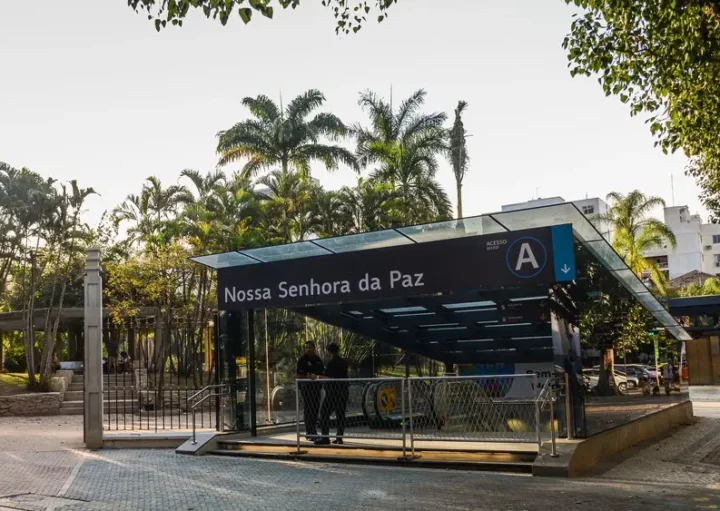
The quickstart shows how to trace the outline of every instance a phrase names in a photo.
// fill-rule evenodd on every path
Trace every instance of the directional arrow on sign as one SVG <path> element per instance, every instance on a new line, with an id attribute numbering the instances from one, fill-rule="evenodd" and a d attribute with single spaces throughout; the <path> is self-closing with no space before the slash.
<path id="1" fill-rule="evenodd" d="M 573 269 L 567 265 L 567 262 L 561 269 L 561 270 L 565 275 Z"/>

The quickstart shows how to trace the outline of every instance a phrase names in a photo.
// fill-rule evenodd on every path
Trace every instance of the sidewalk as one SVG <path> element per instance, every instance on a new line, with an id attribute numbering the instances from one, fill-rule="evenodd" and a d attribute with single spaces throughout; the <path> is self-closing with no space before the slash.
<path id="1" fill-rule="evenodd" d="M 707 488 L 720 490 L 720 403 L 707 403 L 693 403 L 696 419 L 693 425 L 680 428 L 662 440 L 643 444 L 621 454 L 609 462 L 602 465 L 593 473 L 605 480 L 644 483 L 657 483 L 672 486 L 702 486 Z"/>
<path id="2" fill-rule="evenodd" d="M 574 511 L 597 511 L 599 501 L 603 508 L 615 510 L 661 509 L 688 510 L 720 509 L 720 421 L 711 417 L 720 415 L 720 404 L 696 407 L 701 417 L 692 425 L 680 429 L 658 443 L 640 446 L 594 476 L 576 480 L 536 478 L 507 474 L 445 470 L 227 458 L 212 456 L 183 456 L 166 449 L 86 451 L 82 447 L 81 417 L 51 417 L 32 419 L 0 419 L 0 510 L 49 511 L 149 510 L 196 511 L 205 510 L 262 509 L 268 511 L 317 511 L 342 507 L 344 511 L 478 511 L 548 511 L 568 508 Z"/>

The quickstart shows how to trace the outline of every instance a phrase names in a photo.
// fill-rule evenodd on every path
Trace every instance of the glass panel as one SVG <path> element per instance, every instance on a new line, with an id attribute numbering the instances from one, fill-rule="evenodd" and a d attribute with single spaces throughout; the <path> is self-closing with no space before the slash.
<path id="1" fill-rule="evenodd" d="M 334 252 L 338 253 L 372 249 L 402 245 L 413 244 L 413 241 L 394 230 L 380 231 L 356 234 L 332 238 L 327 238 L 314 240 L 314 242 Z"/>
<path id="2" fill-rule="evenodd" d="M 627 269 L 627 265 L 623 260 L 606 241 L 602 240 L 603 241 L 596 241 L 588 242 L 584 244 L 597 258 L 606 268 L 613 270 Z"/>
<path id="3" fill-rule="evenodd" d="M 435 241 L 479 235 L 505 232 L 507 231 L 489 216 L 478 216 L 476 217 L 471 217 L 460 220 L 453 220 L 422 225 L 398 228 L 397 230 L 408 236 L 417 242 L 424 242 Z"/>
<path id="4" fill-rule="evenodd" d="M 575 234 L 585 241 L 594 241 L 603 239 L 592 225 L 577 209 L 572 203 L 562 204 L 508 212 L 494 213 L 492 217 L 511 231 L 571 223 Z"/>
<path id="5" fill-rule="evenodd" d="M 298 258 L 309 257 L 323 255 L 330 255 L 329 251 L 309 241 L 305 241 L 290 244 L 253 249 L 242 251 L 241 253 L 257 259 L 263 262 L 268 262 Z"/>
<path id="6" fill-rule="evenodd" d="M 420 306 L 411 306 L 407 307 L 402 307 L 394 308 L 380 309 L 380 312 L 388 314 L 401 314 L 417 312 L 425 312 L 428 310 L 424 307 Z"/>
<path id="7" fill-rule="evenodd" d="M 444 304 L 443 308 L 451 310 L 456 309 L 476 308 L 487 307 L 493 307 L 497 304 L 495 302 L 487 300 L 488 301 L 469 302 L 450 304 Z"/>
<path id="8" fill-rule="evenodd" d="M 611 273 L 616 276 L 626 289 L 630 290 L 633 294 L 639 293 L 648 292 L 648 290 L 631 270 L 626 268 L 627 269 L 616 270 L 612 270 Z"/>
<path id="9" fill-rule="evenodd" d="M 647 309 L 652 312 L 659 311 L 664 311 L 664 309 L 654 296 L 649 291 L 644 293 L 637 293 L 635 296 L 640 303 Z"/>
<path id="10" fill-rule="evenodd" d="M 227 401 L 221 401 L 223 404 L 219 413 L 226 429 L 231 430 L 246 430 L 250 428 L 251 420 L 250 399 L 248 391 L 248 360 L 247 343 L 243 336 L 247 334 L 243 324 L 243 317 L 241 313 L 235 312 L 221 312 L 218 319 L 219 323 L 218 328 L 218 367 L 220 384 L 230 384 L 231 394 Z"/>
<path id="11" fill-rule="evenodd" d="M 258 261 L 237 252 L 226 252 L 228 253 L 215 254 L 200 256 L 191 258 L 192 261 L 202 264 L 215 269 L 252 264 L 257 264 Z"/>

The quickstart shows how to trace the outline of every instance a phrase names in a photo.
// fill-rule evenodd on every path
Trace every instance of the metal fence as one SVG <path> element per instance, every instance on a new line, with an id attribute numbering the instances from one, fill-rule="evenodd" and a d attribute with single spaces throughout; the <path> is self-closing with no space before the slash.
<path id="1" fill-rule="evenodd" d="M 135 369 L 114 368 L 103 376 L 104 425 L 106 430 L 192 430 L 193 411 L 188 400 L 202 388 L 201 384 L 194 382 L 191 376 L 169 371 L 161 372 L 149 371 L 145 368 Z M 215 399 L 206 399 L 194 408 L 197 429 L 217 429 L 218 425 L 217 403 Z"/>
<path id="2" fill-rule="evenodd" d="M 343 443 L 345 439 L 374 440 L 373 445 L 401 447 L 405 457 L 409 448 L 414 455 L 416 443 L 437 442 L 520 442 L 541 444 L 549 396 L 553 393 L 549 380 L 541 387 L 536 374 L 493 376 L 459 376 L 396 378 L 297 380 L 296 387 L 297 450 L 301 450 L 304 439 L 318 444 Z"/>

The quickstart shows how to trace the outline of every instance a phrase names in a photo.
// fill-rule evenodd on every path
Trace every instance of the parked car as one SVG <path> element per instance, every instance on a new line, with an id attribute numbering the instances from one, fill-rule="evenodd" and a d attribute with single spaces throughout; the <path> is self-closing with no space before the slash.
<path id="1" fill-rule="evenodd" d="M 628 388 L 639 388 L 640 380 L 645 371 L 643 365 L 627 364 L 615 364 L 614 366 L 616 377 L 623 377 L 626 379 Z M 592 369 L 599 371 L 599 366 L 596 366 Z"/>
<path id="2" fill-rule="evenodd" d="M 598 386 L 599 380 L 599 368 L 593 368 L 591 369 L 583 369 L 583 376 L 587 377 L 590 386 L 593 391 Z M 626 376 L 617 372 L 616 371 L 615 376 L 616 382 L 618 386 L 618 390 L 622 393 L 626 392 L 628 387 L 628 381 Z"/>
<path id="3" fill-rule="evenodd" d="M 630 377 L 635 377 L 639 379 L 641 377 L 646 373 L 645 366 L 641 364 L 615 364 L 615 369 L 620 372 L 624 373 Z"/>
<path id="4" fill-rule="evenodd" d="M 616 377 L 620 376 L 624 376 L 626 378 L 627 384 L 629 388 L 636 388 L 639 386 L 640 378 L 633 374 L 629 374 L 621 370 L 615 370 Z"/>
<path id="5" fill-rule="evenodd" d="M 656 369 L 655 365 L 648 365 L 644 367 L 644 369 L 647 374 L 649 379 L 654 380 L 656 379 L 657 375 Z M 660 373 L 660 377 L 662 380 L 662 374 L 663 366 L 666 364 L 659 364 L 658 369 L 659 367 Z"/>

